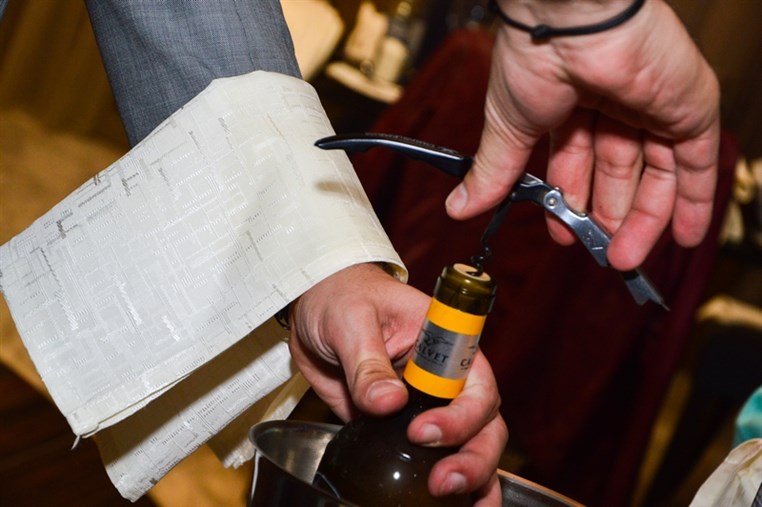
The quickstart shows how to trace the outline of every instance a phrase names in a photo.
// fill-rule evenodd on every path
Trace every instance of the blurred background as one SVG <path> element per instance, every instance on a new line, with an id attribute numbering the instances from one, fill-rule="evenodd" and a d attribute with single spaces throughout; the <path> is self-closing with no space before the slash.
<path id="1" fill-rule="evenodd" d="M 495 257 L 488 269 L 500 284 L 499 299 L 481 343 L 498 377 L 511 438 L 500 466 L 591 506 L 687 506 L 699 486 L 732 449 L 733 422 L 741 405 L 762 382 L 762 97 L 762 2 L 742 0 L 675 0 L 670 2 L 718 75 L 722 88 L 723 135 L 720 157 L 720 178 L 712 227 L 705 243 L 691 251 L 677 247 L 667 232 L 643 267 L 665 296 L 672 311 L 634 304 L 615 273 L 599 268 L 579 245 L 562 249 L 547 238 L 542 211 L 530 205 L 514 206 L 495 243 Z M 376 131 L 407 135 L 469 153 L 478 146 L 494 22 L 484 0 L 282 0 L 304 77 L 316 87 L 337 132 Z M 83 3 L 65 0 L 11 1 L 0 27 L 0 243 L 4 243 L 88 179 L 124 154 L 128 148 Z M 54 408 L 19 339 L 5 304 L 0 307 L 0 505 L 124 505 L 104 473 L 95 445 L 89 440 L 70 450 L 74 438 L 60 413 Z M 487 217 L 456 224 L 444 215 L 443 200 L 455 182 L 438 172 L 390 153 L 372 151 L 352 158 L 375 208 L 411 273 L 411 283 L 428 293 L 441 266 L 474 254 Z M 243 505 L 251 469 L 225 470 L 204 447 L 165 477 L 138 505 Z M 295 418 L 329 418 L 318 402 L 307 398 Z M 546 143 L 540 143 L 527 169 L 542 178 Z"/>

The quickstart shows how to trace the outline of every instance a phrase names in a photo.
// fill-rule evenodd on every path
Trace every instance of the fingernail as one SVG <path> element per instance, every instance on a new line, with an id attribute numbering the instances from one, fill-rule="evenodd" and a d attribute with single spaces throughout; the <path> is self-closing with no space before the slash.
<path id="1" fill-rule="evenodd" d="M 465 185 L 461 183 L 451 193 L 448 197 L 445 204 L 448 211 L 453 212 L 458 212 L 462 210 L 465 206 L 467 202 L 468 198 L 467 192 L 465 188 Z"/>
<path id="2" fill-rule="evenodd" d="M 451 473 L 447 475 L 443 485 L 440 492 L 444 495 L 455 494 L 464 492 L 467 486 L 466 479 L 464 476 L 458 473 Z"/>
<path id="3" fill-rule="evenodd" d="M 401 381 L 389 380 L 381 380 L 372 384 L 372 385 L 369 389 L 367 396 L 371 403 L 374 403 L 382 397 L 400 389 L 404 389 L 404 386 Z"/>
<path id="4" fill-rule="evenodd" d="M 430 445 L 435 444 L 441 441 L 442 437 L 442 433 L 441 429 L 437 426 L 432 424 L 424 424 L 419 431 L 419 443 L 423 445 Z"/>

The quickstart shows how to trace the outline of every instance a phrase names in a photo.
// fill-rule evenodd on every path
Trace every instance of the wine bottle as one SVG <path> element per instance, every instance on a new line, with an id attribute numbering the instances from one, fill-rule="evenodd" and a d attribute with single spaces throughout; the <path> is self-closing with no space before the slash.
<path id="1" fill-rule="evenodd" d="M 420 1 L 410 0 L 397 0 L 388 17 L 388 26 L 386 34 L 379 42 L 374 60 L 373 79 L 398 84 L 405 80 L 405 74 L 409 71 L 422 42 L 425 31 L 425 20 L 420 17 L 420 13 L 425 10 Z"/>
<path id="2" fill-rule="evenodd" d="M 402 410 L 388 417 L 361 416 L 346 424 L 329 443 L 321 460 L 313 483 L 343 500 L 363 506 L 464 506 L 472 504 L 467 494 L 436 498 L 430 495 L 427 484 L 430 470 L 437 461 L 459 450 L 455 448 L 427 447 L 415 445 L 407 439 L 406 430 L 413 418 L 429 409 L 446 405 L 461 392 L 478 346 L 478 341 L 487 315 L 493 304 L 496 285 L 488 275 L 464 264 L 455 264 L 444 268 L 436 283 L 432 300 L 411 358 L 406 365 L 402 378 L 409 392 L 408 402 Z"/>

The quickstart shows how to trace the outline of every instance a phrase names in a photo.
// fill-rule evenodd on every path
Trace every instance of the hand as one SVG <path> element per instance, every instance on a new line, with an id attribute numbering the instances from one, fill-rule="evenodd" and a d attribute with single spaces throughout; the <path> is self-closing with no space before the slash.
<path id="1" fill-rule="evenodd" d="M 292 305 L 292 328 L 289 346 L 297 365 L 316 392 L 340 418 L 348 421 L 358 410 L 371 415 L 389 414 L 403 407 L 407 400 L 407 392 L 394 368 L 401 369 L 412 351 L 430 300 L 425 294 L 398 281 L 374 264 L 362 264 L 342 270 L 311 288 Z M 499 458 L 507 440 L 507 428 L 498 411 L 500 401 L 494 376 L 484 356 L 478 352 L 463 391 L 449 406 L 428 411 L 417 417 L 408 428 L 408 437 L 414 442 L 422 444 L 463 445 L 459 453 L 442 460 L 435 466 L 429 479 L 429 489 L 435 494 L 479 490 L 483 502 L 499 503 L 499 487 L 495 473 Z"/>
<path id="2" fill-rule="evenodd" d="M 473 168 L 448 198 L 447 209 L 452 218 L 465 219 L 487 210 L 502 200 L 524 169 L 533 146 L 542 135 L 549 132 L 551 144 L 547 180 L 562 189 L 570 206 L 580 211 L 588 210 L 614 236 L 607 252 L 610 264 L 623 271 L 640 265 L 671 219 L 675 241 L 684 246 L 696 246 L 703 238 L 710 222 L 716 179 L 719 138 L 719 87 L 715 76 L 671 9 L 662 0 L 649 0 L 634 17 L 614 29 L 591 35 L 554 38 L 535 44 L 527 34 L 504 25 L 497 35 L 485 108 L 485 125 Z M 624 8 L 629 1 L 608 2 L 606 14 L 586 12 L 586 2 L 513 2 L 501 0 L 501 8 L 510 16 L 531 25 L 543 22 L 555 26 L 572 26 L 599 21 Z M 562 245 L 572 243 L 575 236 L 554 218 L 548 223 L 551 236 Z"/>

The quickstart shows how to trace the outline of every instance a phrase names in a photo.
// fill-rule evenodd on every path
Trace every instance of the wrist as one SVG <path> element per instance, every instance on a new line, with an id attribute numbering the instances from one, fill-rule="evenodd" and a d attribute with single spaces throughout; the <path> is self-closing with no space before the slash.
<path id="1" fill-rule="evenodd" d="M 642 0 L 492 0 L 492 6 L 505 23 L 513 28 L 530 33 L 533 39 L 541 40 L 553 37 L 579 35 L 587 35 L 608 30 L 628 21 L 638 13 L 646 2 Z"/>

